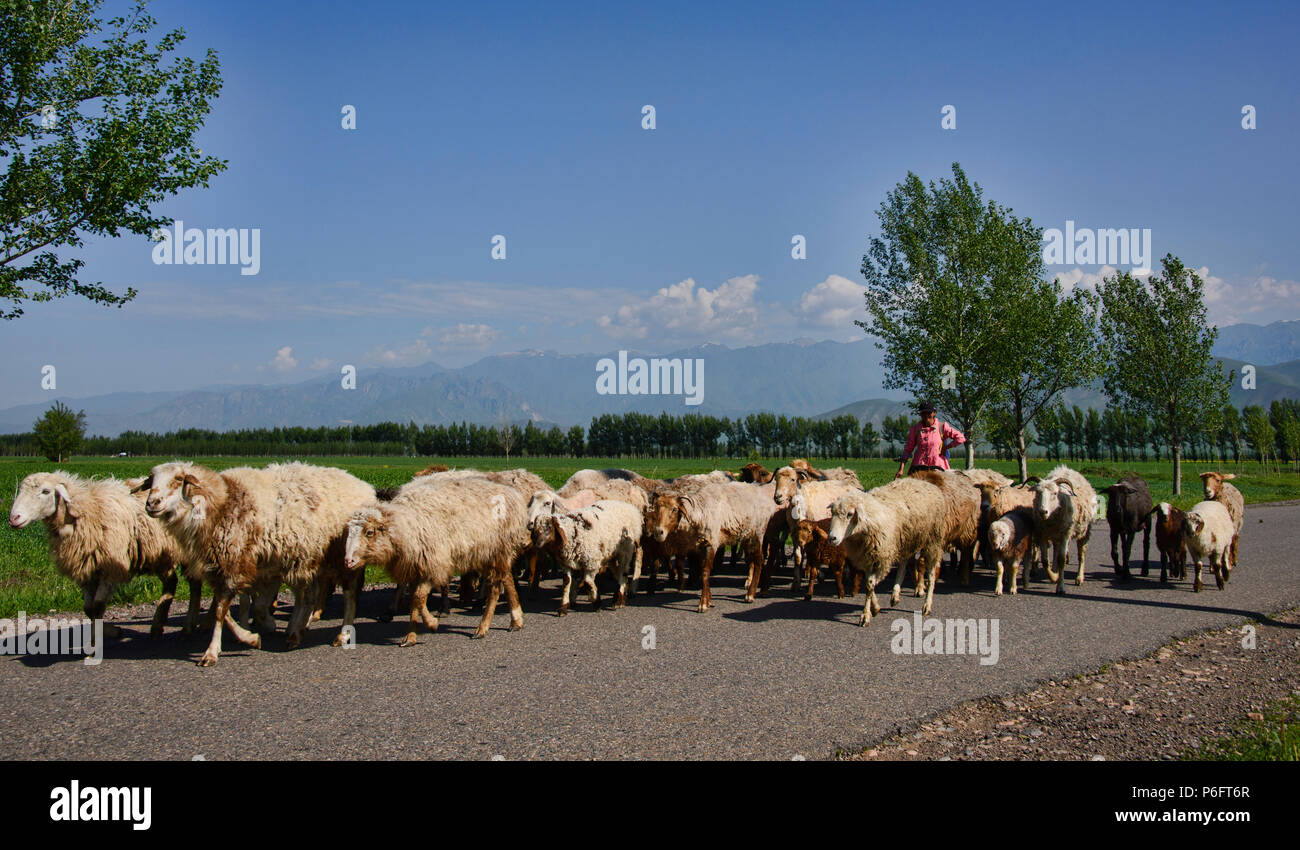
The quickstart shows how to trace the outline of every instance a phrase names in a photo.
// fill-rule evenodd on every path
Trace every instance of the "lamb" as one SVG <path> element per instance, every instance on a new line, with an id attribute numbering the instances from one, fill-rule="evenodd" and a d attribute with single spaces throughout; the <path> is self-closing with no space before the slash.
<path id="1" fill-rule="evenodd" d="M 639 573 L 641 564 L 639 544 L 642 534 L 642 511 L 623 501 L 601 500 L 588 507 L 572 512 L 557 511 L 537 517 L 532 523 L 535 535 L 541 532 L 539 526 L 548 526 L 549 535 L 554 539 L 559 562 L 564 572 L 564 580 L 558 616 L 565 616 L 569 611 L 574 579 L 590 588 L 590 599 L 595 609 L 599 609 L 599 592 L 595 581 L 598 574 L 607 569 L 611 571 L 617 587 L 614 609 L 626 606 L 629 578 L 634 580 Z"/>
<path id="2" fill-rule="evenodd" d="M 1179 580 L 1186 579 L 1186 543 L 1183 537 L 1184 512 L 1163 501 L 1151 512 L 1159 517 L 1155 524 L 1156 543 L 1161 557 L 1161 583 L 1167 583 L 1168 576 L 1172 575 Z"/>
<path id="3" fill-rule="evenodd" d="M 1227 481 L 1236 477 L 1233 473 L 1206 472 L 1199 475 L 1202 480 L 1205 499 L 1219 502 L 1224 505 L 1233 521 L 1235 533 L 1230 549 L 1229 558 L 1233 567 L 1237 566 L 1238 543 L 1244 519 L 1244 498 L 1238 489 Z"/>
<path id="4" fill-rule="evenodd" d="M 758 485 L 736 482 L 684 481 L 667 486 L 655 493 L 646 511 L 645 534 L 671 550 L 685 553 L 693 550 L 702 553 L 701 592 L 697 610 L 703 614 L 711 605 L 710 577 L 717 553 L 726 545 L 740 545 L 745 552 L 751 573 L 744 601 L 752 603 L 762 571 L 761 555 L 763 539 L 771 517 L 777 510 L 772 501 L 772 485 Z"/>
<path id="5" fill-rule="evenodd" d="M 238 641 L 260 649 L 261 638 L 227 617 L 234 595 L 246 591 L 263 600 L 270 598 L 283 580 L 295 593 L 295 607 L 287 629 L 287 645 L 300 644 L 313 609 L 318 583 L 340 571 L 348 517 L 358 508 L 375 500 L 375 488 L 342 470 L 296 463 L 271 465 L 263 469 L 244 467 L 217 472 L 191 462 L 157 464 L 138 489 L 148 490 L 145 512 L 156 518 L 177 541 L 188 560 L 205 564 L 204 576 L 213 588 L 214 628 L 212 638 L 198 665 L 206 667 L 216 664 L 220 654 L 223 629 L 228 624 Z M 352 627 L 356 603 L 356 581 L 344 580 L 345 605 L 344 628 L 334 642 L 339 646 Z M 275 626 L 263 604 L 256 613 L 260 624 L 272 631 Z"/>
<path id="6" fill-rule="evenodd" d="M 1004 566 L 1010 569 L 1010 594 L 1016 595 L 1018 575 L 1022 562 L 1028 567 L 1034 559 L 1035 531 L 1032 507 L 1015 507 L 992 522 L 989 527 L 988 538 L 989 552 L 996 565 L 995 595 L 1002 595 Z"/>
<path id="7" fill-rule="evenodd" d="M 1108 497 L 1106 513 L 1110 532 L 1112 562 L 1115 566 L 1118 578 L 1124 581 L 1131 580 L 1129 565 L 1131 550 L 1137 531 L 1143 530 L 1143 559 L 1142 576 L 1148 575 L 1151 527 L 1152 498 L 1147 484 L 1140 476 L 1129 474 L 1121 477 L 1119 481 L 1104 490 Z M 1119 556 L 1118 542 L 1123 542 L 1123 561 Z"/>
<path id="8" fill-rule="evenodd" d="M 415 584 L 410 610 L 410 627 L 400 646 L 415 646 L 417 625 L 422 621 L 431 633 L 437 629 L 438 619 L 427 610 L 427 597 L 434 587 L 446 587 L 453 576 L 476 571 L 488 589 L 482 618 L 473 637 L 485 638 L 494 615 L 500 589 L 504 587 L 510 608 L 510 631 L 523 628 L 523 617 L 510 568 L 517 557 L 530 546 L 526 507 L 518 489 L 479 477 L 454 480 L 436 488 L 408 482 L 391 502 L 373 502 L 354 511 L 347 522 L 343 566 L 352 571 L 370 564 L 384 567 L 398 585 Z"/>
<path id="9" fill-rule="evenodd" d="M 1233 542 L 1237 535 L 1231 514 L 1221 501 L 1207 500 L 1198 503 L 1184 515 L 1182 530 L 1188 553 L 1196 565 L 1194 592 L 1202 591 L 1201 574 L 1204 560 L 1209 561 L 1219 589 L 1223 590 L 1229 578 L 1232 567 L 1228 556 Z"/>
<path id="10" fill-rule="evenodd" d="M 861 491 L 859 487 L 846 480 L 817 480 L 809 478 L 805 472 L 794 466 L 785 466 L 775 471 L 771 485 L 773 501 L 781 508 L 788 508 L 795 493 L 801 493 L 805 501 L 806 509 L 805 519 L 816 521 L 830 517 L 830 504 L 843 495 Z M 801 580 L 802 554 L 800 547 L 794 546 L 794 573 L 792 589 L 798 591 Z M 787 520 L 789 533 L 793 536 L 798 520 L 791 518 Z"/>
<path id="11" fill-rule="evenodd" d="M 1046 556 L 1046 545 L 1053 545 L 1053 567 L 1047 567 L 1049 580 L 1057 582 L 1057 594 L 1064 594 L 1064 571 L 1069 541 L 1076 541 L 1079 566 L 1075 581 L 1076 586 L 1082 586 L 1085 575 L 1085 559 L 1090 530 L 1098 510 L 1097 497 L 1090 483 L 1078 472 L 1063 465 L 1057 467 L 1035 486 L 1035 520 L 1040 536 L 1040 543 Z"/>
<path id="12" fill-rule="evenodd" d="M 845 546 L 849 565 L 865 574 L 867 599 L 859 620 L 859 626 L 866 626 L 880 607 L 875 595 L 875 586 L 888 574 L 895 564 L 899 565 L 892 598 L 896 605 L 900 592 L 902 564 L 914 554 L 919 553 L 929 571 L 928 592 L 922 608 L 923 616 L 931 613 L 934 580 L 942 553 L 945 528 L 943 495 L 939 488 L 928 482 L 913 478 L 901 478 L 864 493 L 847 493 L 832 504 L 828 539 L 831 544 Z"/>
<path id="13" fill-rule="evenodd" d="M 991 546 L 988 536 L 988 529 L 992 522 L 1018 507 L 1033 508 L 1036 493 L 1032 488 L 1019 484 L 999 485 L 992 481 L 976 485 L 981 492 L 981 510 L 979 535 L 981 556 L 986 569 L 994 569 Z M 1031 563 L 1025 566 L 1025 580 L 1027 585 Z M 1039 535 L 1035 527 L 1035 541 L 1038 542 Z"/>
<path id="14" fill-rule="evenodd" d="M 945 528 L 944 541 L 945 549 L 956 549 L 959 554 L 962 585 L 969 585 L 974 556 L 979 540 L 979 531 L 981 496 L 979 489 L 966 477 L 948 471 L 922 470 L 911 473 L 911 477 L 927 481 L 943 490 Z"/>
<path id="15" fill-rule="evenodd" d="M 158 522 L 145 513 L 144 501 L 132 493 L 132 482 L 113 479 L 89 480 L 65 471 L 29 474 L 19 483 L 9 516 L 10 525 L 17 530 L 42 519 L 46 524 L 51 556 L 58 570 L 82 588 L 85 615 L 92 620 L 101 620 L 114 589 L 136 575 L 155 574 L 163 581 L 163 593 L 154 612 L 150 633 L 154 636 L 162 635 L 178 583 L 178 570 L 184 570 L 190 589 L 189 607 L 183 632 L 188 635 L 196 628 L 201 601 L 200 562 L 186 559 L 178 546 Z M 115 637 L 120 631 L 115 627 L 105 626 L 105 633 Z"/>
<path id="16" fill-rule="evenodd" d="M 847 555 L 846 551 L 842 545 L 831 545 L 828 538 L 829 519 L 815 522 L 804 519 L 798 521 L 794 539 L 796 545 L 804 549 L 809 571 L 806 591 L 804 597 L 805 601 L 810 601 L 813 597 L 818 575 L 818 566 L 826 566 L 832 568 L 837 590 L 837 599 L 843 599 L 845 595 L 844 590 L 843 576 Z"/>

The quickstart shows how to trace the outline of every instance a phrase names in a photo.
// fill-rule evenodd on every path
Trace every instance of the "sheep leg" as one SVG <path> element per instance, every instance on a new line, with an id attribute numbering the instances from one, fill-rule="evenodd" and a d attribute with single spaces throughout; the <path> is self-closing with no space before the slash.
<path id="1" fill-rule="evenodd" d="M 996 560 L 996 565 L 995 588 L 994 593 L 996 597 L 1002 595 L 1002 589 L 1004 565 L 1004 560 L 1000 555 Z M 1013 572 L 1012 585 L 1012 591 L 1014 594 L 1015 583 Z"/>
<path id="2" fill-rule="evenodd" d="M 933 593 L 937 579 L 939 565 L 943 557 L 943 552 L 941 548 L 926 553 L 923 560 L 926 568 L 927 580 L 927 589 L 925 601 L 922 607 L 922 615 L 927 616 L 931 613 L 932 607 Z"/>
<path id="3" fill-rule="evenodd" d="M 561 603 L 556 615 L 562 617 L 568 614 L 570 606 L 570 595 L 574 584 L 573 575 L 574 571 L 565 568 L 563 578 L 563 582 L 561 590 Z"/>
<path id="4" fill-rule="evenodd" d="M 859 626 L 864 627 L 868 625 L 871 620 L 873 615 L 879 613 L 880 609 L 874 590 L 876 582 L 874 575 L 867 578 L 866 597 L 864 603 L 864 607 L 859 620 Z"/>
<path id="5" fill-rule="evenodd" d="M 529 553 L 527 561 L 527 568 L 529 584 L 529 590 L 530 598 L 534 598 L 538 590 L 540 583 L 540 575 L 538 569 L 538 565 L 539 555 L 538 551 L 534 550 Z"/>
<path id="6" fill-rule="evenodd" d="M 807 576 L 807 585 L 804 596 L 804 601 L 810 601 L 813 599 L 815 588 L 819 575 L 819 564 L 817 558 L 809 557 L 807 560 L 808 569 Z"/>
<path id="7" fill-rule="evenodd" d="M 1053 543 L 1053 563 L 1056 568 L 1055 579 L 1057 585 L 1056 593 L 1062 595 L 1065 593 L 1064 581 L 1065 571 L 1068 555 L 1067 548 L 1068 544 L 1068 540 Z M 1049 573 L 1049 579 L 1053 575 Z"/>
<path id="8" fill-rule="evenodd" d="M 1202 566 L 1202 560 L 1198 557 L 1195 562 L 1196 567 L 1195 571 L 1194 592 L 1198 593 L 1202 591 L 1202 582 L 1201 578 Z"/>
<path id="9" fill-rule="evenodd" d="M 500 590 L 500 581 L 488 581 L 487 576 L 483 576 L 480 580 L 479 585 L 490 584 L 487 591 L 482 618 L 472 638 L 479 639 L 486 637 L 495 612 Z M 594 591 L 594 581 L 592 587 Z"/>
<path id="10" fill-rule="evenodd" d="M 1143 565 L 1141 575 L 1145 577 L 1149 572 L 1149 561 L 1151 528 L 1151 518 L 1148 516 L 1143 528 Z"/>
<path id="11" fill-rule="evenodd" d="M 1237 565 L 1239 533 L 1234 533 L 1230 546 L 1228 565 L 1229 570 L 1233 568 Z"/>
<path id="12" fill-rule="evenodd" d="M 1160 554 L 1160 563 L 1161 567 L 1160 582 L 1163 584 L 1167 583 L 1168 579 L 1167 577 L 1168 573 L 1167 569 L 1172 559 L 1168 553 L 1161 551 Z"/>
<path id="13" fill-rule="evenodd" d="M 208 647 L 197 664 L 201 667 L 210 667 L 216 664 L 222 648 L 222 635 L 230 604 L 230 596 L 220 591 L 215 591 L 212 609 L 214 616 L 214 625 L 212 635 Z"/>
<path id="14" fill-rule="evenodd" d="M 1076 550 L 1079 564 L 1075 582 L 1075 586 L 1083 586 L 1085 579 L 1085 558 L 1087 546 L 1087 536 L 1076 540 Z M 1127 577 L 1128 573 L 1127 568 L 1127 552 L 1126 554 L 1125 576 Z M 1068 549 L 1068 539 L 1064 544 Z"/>
<path id="15" fill-rule="evenodd" d="M 1228 564 L 1228 551 L 1226 547 L 1213 564 L 1216 581 L 1217 586 L 1219 590 L 1224 590 L 1228 579 L 1227 562 Z"/>
<path id="16" fill-rule="evenodd" d="M 703 555 L 701 570 L 701 592 L 697 608 L 697 612 L 701 613 L 706 612 L 711 605 L 711 599 L 710 578 L 714 561 L 717 556 L 717 550 L 712 547 L 706 546 Z"/>
<path id="17" fill-rule="evenodd" d="M 752 603 L 760 588 L 763 576 L 764 566 L 763 548 L 761 540 L 755 540 L 747 544 L 744 548 L 744 554 L 748 565 L 749 579 L 746 585 L 747 589 L 744 599 L 745 603 Z"/>
<path id="18" fill-rule="evenodd" d="M 599 592 L 596 582 L 596 573 L 592 572 L 588 572 L 584 576 L 583 584 L 589 588 L 589 601 L 595 611 L 600 611 L 600 603 Z"/>
<path id="19" fill-rule="evenodd" d="M 843 580 L 844 564 L 839 564 L 834 568 L 833 575 L 837 589 L 837 599 L 842 599 L 845 597 Z"/>
<path id="20" fill-rule="evenodd" d="M 187 637 L 193 634 L 199 623 L 202 594 L 202 585 L 201 581 L 190 579 L 188 583 L 189 587 L 189 602 L 185 622 L 182 628 L 182 634 Z"/>
<path id="21" fill-rule="evenodd" d="M 924 593 L 924 577 L 923 566 L 917 556 L 913 556 L 911 563 L 914 581 L 914 597 L 922 597 Z"/>
<path id="22" fill-rule="evenodd" d="M 440 601 L 439 612 L 441 616 L 446 616 L 450 614 L 450 599 L 449 590 L 450 582 L 446 581 L 440 588 Z"/>
<path id="23" fill-rule="evenodd" d="M 116 587 L 116 583 L 100 578 L 92 600 L 92 613 L 90 619 L 103 621 L 108 602 Z M 103 633 L 106 638 L 118 638 L 121 634 L 121 628 L 105 623 L 103 627 Z"/>
<path id="24" fill-rule="evenodd" d="M 253 606 L 251 593 L 246 591 L 239 594 L 240 622 L 245 629 L 252 627 L 253 617 Z"/>
<path id="25" fill-rule="evenodd" d="M 174 567 L 163 578 L 163 591 L 154 613 L 150 633 L 152 637 L 157 637 L 162 635 L 169 615 L 171 606 L 174 599 L 179 577 Z"/>
<path id="26" fill-rule="evenodd" d="M 395 587 L 394 594 L 388 607 L 379 613 L 376 618 L 382 622 L 390 622 L 396 614 L 401 608 L 401 603 L 404 597 L 405 585 L 399 583 Z"/>
<path id="27" fill-rule="evenodd" d="M 794 562 L 793 569 L 792 592 L 798 592 L 801 588 L 802 569 L 804 557 L 803 554 L 803 549 L 796 540 L 792 545 L 792 554 Z"/>
<path id="28" fill-rule="evenodd" d="M 405 647 L 416 645 L 417 639 L 416 635 L 417 627 L 421 622 L 429 628 L 430 632 L 435 632 L 439 622 L 428 610 L 426 604 L 428 595 L 432 589 L 432 582 L 427 580 L 419 583 L 414 590 L 411 597 L 408 633 L 399 645 Z"/>
<path id="29" fill-rule="evenodd" d="M 336 647 L 344 645 L 345 634 L 349 632 L 355 637 L 355 629 L 354 622 L 358 597 L 364 584 L 364 570 L 358 570 L 356 575 L 344 581 L 343 585 L 344 601 L 344 613 L 343 624 L 332 645 Z"/>
<path id="30" fill-rule="evenodd" d="M 631 597 L 637 594 L 643 566 L 643 550 L 641 546 L 634 544 L 632 567 L 632 574 L 627 587 L 626 597 Z"/>
<path id="31" fill-rule="evenodd" d="M 315 597 L 316 583 L 311 583 L 305 586 L 292 588 L 295 599 L 293 611 L 286 629 L 286 647 L 293 648 L 300 645 L 305 635 L 307 625 L 315 608 Z"/>
<path id="32" fill-rule="evenodd" d="M 891 607 L 897 607 L 901 598 L 901 585 L 905 571 L 910 561 L 906 561 L 898 563 L 895 575 L 895 580 L 890 599 Z M 869 583 L 868 595 L 870 598 L 874 593 L 874 583 Z"/>
<path id="33" fill-rule="evenodd" d="M 513 577 L 507 577 L 505 585 L 505 590 L 508 603 L 510 607 L 510 622 L 509 631 L 517 631 L 523 628 L 523 614 L 516 586 Z"/>
<path id="34" fill-rule="evenodd" d="M 1046 574 L 1049 582 L 1059 582 L 1059 574 L 1053 570 L 1053 566 L 1055 565 L 1053 543 L 1046 538 L 1045 534 L 1038 535 L 1038 546 L 1042 569 Z"/>

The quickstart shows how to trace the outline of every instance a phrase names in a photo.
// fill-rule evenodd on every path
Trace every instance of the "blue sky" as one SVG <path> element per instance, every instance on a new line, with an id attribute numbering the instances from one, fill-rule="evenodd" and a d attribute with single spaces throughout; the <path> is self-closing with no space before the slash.
<path id="1" fill-rule="evenodd" d="M 156 2 L 160 28 L 185 27 L 189 52 L 216 47 L 226 84 L 202 135 L 203 147 L 231 164 L 207 189 L 187 192 L 157 208 L 187 226 L 261 228 L 260 273 L 246 277 L 231 265 L 155 265 L 150 242 L 137 237 L 92 241 L 82 253 L 90 276 L 141 295 L 120 311 L 67 301 L 35 306 L 0 329 L 1 389 L 10 404 L 42 401 L 41 366 L 57 365 L 59 395 L 305 380 L 341 367 L 468 363 L 486 354 L 530 348 L 594 353 L 624 347 L 659 353 L 709 340 L 735 346 L 798 338 L 853 339 L 861 309 L 859 264 L 884 194 L 911 170 L 928 180 L 946 176 L 955 160 L 997 200 L 1044 227 L 1151 228 L 1154 256 L 1175 253 L 1208 276 L 1211 319 L 1223 324 L 1300 318 L 1300 243 L 1297 237 L 1297 6 L 1283 3 L 1250 6 L 1081 4 L 1075 9 L 1024 5 L 708 4 L 587 5 L 551 4 Z M 1070 284 L 1091 285 L 1105 268 L 1057 267 Z M 789 256 L 794 234 L 807 238 L 807 260 Z M 341 129 L 341 108 L 356 107 L 357 130 Z M 1244 104 L 1256 107 L 1257 130 L 1240 127 Z M 956 107 L 957 129 L 941 129 L 941 108 Z M 506 236 L 506 260 L 490 257 L 495 234 Z M 641 129 L 645 104 L 656 109 L 656 130 Z"/>

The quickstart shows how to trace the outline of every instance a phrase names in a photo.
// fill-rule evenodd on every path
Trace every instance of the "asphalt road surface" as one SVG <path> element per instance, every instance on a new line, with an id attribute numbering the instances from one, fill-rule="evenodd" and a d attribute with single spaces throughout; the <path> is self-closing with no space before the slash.
<path id="1" fill-rule="evenodd" d="M 469 640 L 478 617 L 458 608 L 415 647 L 399 648 L 405 625 L 358 617 L 356 649 L 332 648 L 337 618 L 313 626 L 303 647 L 286 652 L 282 633 L 264 639 L 265 650 L 246 650 L 227 633 L 220 664 L 207 670 L 194 666 L 208 635 L 182 639 L 176 615 L 163 639 L 149 639 L 147 618 L 129 621 L 98 667 L 74 659 L 19 656 L 0 658 L 0 709 L 9 720 L 0 742 L 0 758 L 9 759 L 664 759 L 816 759 L 862 748 L 900 727 L 974 697 L 1013 693 L 1044 680 L 1096 669 L 1108 661 L 1144 655 L 1177 635 L 1257 619 L 1300 603 L 1300 504 L 1248 506 L 1238 568 L 1223 592 L 1208 574 L 1206 590 L 1193 594 L 1190 580 L 1161 587 L 1154 540 L 1152 576 L 1114 584 L 1105 521 L 1094 529 L 1086 585 L 1076 588 L 1070 566 L 1065 597 L 1041 580 L 1017 596 L 992 596 L 992 574 L 978 570 L 970 589 L 939 582 L 933 617 L 998 619 L 998 663 L 983 666 L 978 655 L 904 655 L 891 652 L 892 622 L 920 609 L 906 588 L 899 609 L 885 608 L 865 630 L 856 624 L 862 601 L 834 600 L 832 583 L 824 580 L 813 603 L 792 597 L 787 581 L 751 606 L 741 603 L 743 577 L 726 573 L 714 579 L 714 609 L 699 615 L 693 593 L 639 594 L 625 610 L 592 612 L 583 595 L 567 618 L 554 617 L 558 580 L 548 581 L 537 601 L 525 602 L 525 629 L 510 634 L 503 604 L 487 640 Z M 367 591 L 361 614 L 372 613 L 388 602 L 389 590 Z M 645 649 L 647 625 L 653 628 L 654 649 Z M 326 616 L 341 616 L 337 595 Z"/>

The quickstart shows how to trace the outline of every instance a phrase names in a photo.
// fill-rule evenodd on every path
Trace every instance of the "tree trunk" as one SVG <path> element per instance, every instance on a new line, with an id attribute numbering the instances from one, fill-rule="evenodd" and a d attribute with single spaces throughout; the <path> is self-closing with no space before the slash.
<path id="1" fill-rule="evenodd" d="M 1181 494 L 1181 472 L 1182 450 L 1181 441 L 1175 443 L 1171 446 L 1173 457 L 1173 483 L 1172 494 L 1176 496 Z"/>
<path id="2" fill-rule="evenodd" d="M 971 469 L 975 468 L 974 446 L 974 441 L 973 439 L 968 439 L 965 444 L 966 454 L 966 469 Z"/>
<path id="3" fill-rule="evenodd" d="M 1027 469 L 1027 448 L 1025 440 L 1025 434 L 1023 428 L 1018 432 L 1017 445 L 1019 465 L 1019 480 L 1024 481 L 1028 478 Z"/>

